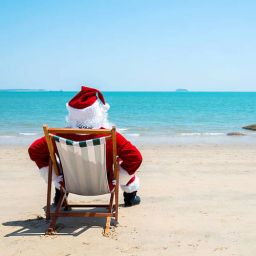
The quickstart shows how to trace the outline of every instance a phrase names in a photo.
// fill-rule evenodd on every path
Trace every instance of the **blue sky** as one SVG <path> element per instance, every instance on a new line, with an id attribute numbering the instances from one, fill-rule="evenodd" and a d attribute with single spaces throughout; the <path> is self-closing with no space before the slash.
<path id="1" fill-rule="evenodd" d="M 179 88 L 186 88 L 190 90 L 209 91 L 256 91 L 256 1 L 214 0 L 189 1 L 175 0 L 171 1 L 155 0 L 123 0 L 44 1 L 4 1 L 0 0 L 0 89 L 7 88 L 39 88 L 55 90 L 78 90 L 80 86 L 84 84 L 107 91 L 170 91 Z"/>

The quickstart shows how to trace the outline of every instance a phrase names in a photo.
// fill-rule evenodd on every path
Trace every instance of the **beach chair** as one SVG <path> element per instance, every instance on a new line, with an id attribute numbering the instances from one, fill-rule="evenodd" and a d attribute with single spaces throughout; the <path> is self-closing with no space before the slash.
<path id="1" fill-rule="evenodd" d="M 50 128 L 46 125 L 43 127 L 50 155 L 49 171 L 48 180 L 47 197 L 46 218 L 50 219 L 50 223 L 47 234 L 52 234 L 55 232 L 57 217 L 97 217 L 106 218 L 106 223 L 103 234 L 107 236 L 109 232 L 111 219 L 114 218 L 118 223 L 118 214 L 119 172 L 117 160 L 116 133 L 115 126 L 111 130 L 103 129 L 72 129 Z M 69 204 L 67 198 L 69 193 L 85 196 L 94 196 L 106 194 L 110 194 L 109 204 Z M 63 175 L 63 181 L 60 188 L 61 196 L 55 211 L 50 212 L 51 193 L 52 175 L 52 171 L 56 171 L 56 175 Z M 107 175 L 106 164 L 106 140 L 112 140 L 113 149 L 113 181 L 114 189 L 110 192 Z M 103 135 L 99 138 L 82 141 L 71 141 L 60 136 L 63 134 L 72 134 Z M 77 207 L 88 209 L 79 212 L 70 210 Z M 93 211 L 87 208 L 94 208 Z"/>

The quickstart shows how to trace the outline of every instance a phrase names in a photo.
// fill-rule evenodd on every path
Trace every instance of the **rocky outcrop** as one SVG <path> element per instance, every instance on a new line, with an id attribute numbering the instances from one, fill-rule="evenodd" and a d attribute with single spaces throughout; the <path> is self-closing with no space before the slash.
<path id="1" fill-rule="evenodd" d="M 250 125 L 242 127 L 244 129 L 255 131 L 256 131 L 256 124 L 251 124 L 253 125 Z"/>
<path id="2" fill-rule="evenodd" d="M 247 135 L 241 132 L 230 132 L 226 134 L 229 136 L 244 136 Z"/>

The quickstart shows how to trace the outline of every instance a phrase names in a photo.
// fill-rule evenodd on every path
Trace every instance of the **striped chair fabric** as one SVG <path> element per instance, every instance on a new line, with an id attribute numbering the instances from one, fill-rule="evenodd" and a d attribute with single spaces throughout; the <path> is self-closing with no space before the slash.
<path id="1" fill-rule="evenodd" d="M 57 136 L 53 136 L 54 140 L 55 140 L 61 163 L 65 182 L 65 187 L 68 192 L 80 195 L 89 196 L 103 195 L 104 194 L 110 193 L 107 176 L 106 163 L 106 137 L 83 141 L 74 141 L 70 140 Z"/>

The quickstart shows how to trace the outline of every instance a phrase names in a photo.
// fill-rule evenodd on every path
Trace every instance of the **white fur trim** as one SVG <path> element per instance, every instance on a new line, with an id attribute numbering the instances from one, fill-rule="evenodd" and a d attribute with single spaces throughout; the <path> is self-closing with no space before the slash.
<path id="1" fill-rule="evenodd" d="M 140 185 L 140 180 L 135 174 L 131 175 L 124 169 L 120 166 L 119 167 L 119 180 L 120 186 L 123 191 L 127 193 L 131 193 L 138 190 Z M 129 185 L 125 185 L 134 177 L 135 175 L 135 180 L 131 183 Z"/>
<path id="2" fill-rule="evenodd" d="M 135 180 L 131 183 L 128 185 L 121 185 L 122 190 L 127 193 L 131 193 L 134 192 L 138 190 L 140 186 L 140 179 L 136 176 L 135 175 Z"/>
<path id="3" fill-rule="evenodd" d="M 39 173 L 40 175 L 47 184 L 48 182 L 48 176 L 49 170 L 49 166 L 45 166 L 47 167 L 43 167 L 39 169 Z M 52 182 L 53 182 L 55 187 L 59 189 L 60 187 L 60 186 L 59 182 L 64 180 L 62 176 L 57 176 L 54 170 L 52 172 Z"/>
<path id="4" fill-rule="evenodd" d="M 47 166 L 48 167 L 43 167 L 39 169 L 39 173 L 40 175 L 47 184 L 48 182 L 48 177 L 49 167 Z"/>
<path id="5" fill-rule="evenodd" d="M 119 167 L 119 181 L 120 185 L 125 185 L 134 177 L 134 173 L 133 175 L 129 175 L 129 173 L 124 169 L 120 166 Z"/>
<path id="6" fill-rule="evenodd" d="M 108 128 L 109 126 L 107 119 L 108 113 L 107 114 L 108 106 L 110 105 L 106 104 L 107 105 L 100 104 L 98 100 L 96 100 L 91 106 L 83 109 L 76 109 L 72 107 L 71 107 L 67 102 L 66 107 L 68 111 L 68 115 L 66 117 L 67 126 L 71 128 L 97 128 L 95 129 L 102 127 Z"/>

